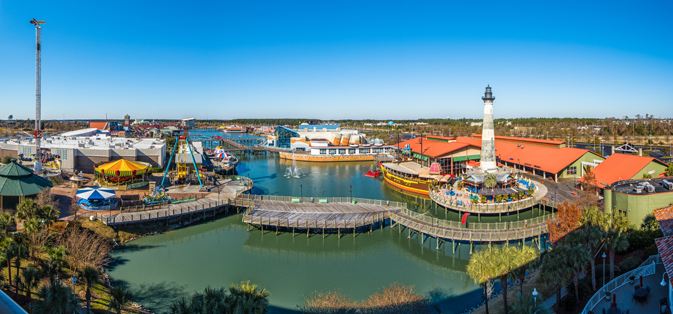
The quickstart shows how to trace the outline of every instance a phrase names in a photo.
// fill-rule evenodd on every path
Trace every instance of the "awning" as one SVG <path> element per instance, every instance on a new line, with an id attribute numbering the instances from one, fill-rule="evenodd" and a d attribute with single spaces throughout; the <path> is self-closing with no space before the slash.
<path id="1" fill-rule="evenodd" d="M 77 198 L 89 200 L 104 200 L 112 198 L 116 195 L 114 190 L 106 188 L 91 187 L 77 190 L 76 194 Z"/>

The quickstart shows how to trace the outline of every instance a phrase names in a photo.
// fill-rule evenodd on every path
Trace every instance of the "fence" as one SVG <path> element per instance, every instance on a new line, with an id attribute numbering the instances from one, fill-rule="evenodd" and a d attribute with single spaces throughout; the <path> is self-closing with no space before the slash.
<path id="1" fill-rule="evenodd" d="M 430 191 L 430 196 L 433 201 L 445 207 L 453 209 L 458 209 L 465 212 L 476 213 L 505 213 L 528 208 L 538 204 L 532 197 L 525 199 L 506 203 L 486 204 L 479 204 L 471 203 L 467 206 L 464 202 L 460 205 L 453 201 L 444 199 L 441 194 Z"/>
<path id="2" fill-rule="evenodd" d="M 280 201 L 300 203 L 351 203 L 355 204 L 359 203 L 393 207 L 400 208 L 407 208 L 407 203 L 392 201 L 360 198 L 340 197 L 307 197 L 287 196 L 265 195 L 254 195 L 248 194 L 239 196 L 239 198 L 255 200 Z"/>
<path id="3" fill-rule="evenodd" d="M 655 265 L 661 263 L 660 255 L 652 255 L 637 268 L 621 275 L 611 281 L 597 291 L 588 302 L 583 311 L 579 314 L 587 314 L 604 299 L 606 291 L 612 292 L 624 285 L 632 275 L 635 278 L 653 275 L 655 272 Z"/>
<path id="4" fill-rule="evenodd" d="M 537 227 L 539 225 L 546 224 L 547 220 L 555 218 L 555 214 L 551 214 L 538 217 L 523 221 L 504 222 L 494 223 L 470 223 L 464 224 L 460 222 L 445 220 L 427 216 L 410 210 L 404 207 L 401 212 L 402 213 L 415 219 L 440 227 L 456 229 L 488 230 L 499 230 L 516 229 Z"/>
<path id="5" fill-rule="evenodd" d="M 166 219 L 181 216 L 187 214 L 199 213 L 203 212 L 205 218 L 205 212 L 209 211 L 228 204 L 229 200 L 228 199 L 219 201 L 211 200 L 206 204 L 196 204 L 192 206 L 189 205 L 185 206 L 175 206 L 172 208 L 167 208 L 163 210 L 151 211 L 143 211 L 137 214 L 117 215 L 111 217 L 105 216 L 98 216 L 96 213 L 96 218 L 100 219 L 103 222 L 108 225 L 134 223 L 150 221 L 160 219 Z"/>

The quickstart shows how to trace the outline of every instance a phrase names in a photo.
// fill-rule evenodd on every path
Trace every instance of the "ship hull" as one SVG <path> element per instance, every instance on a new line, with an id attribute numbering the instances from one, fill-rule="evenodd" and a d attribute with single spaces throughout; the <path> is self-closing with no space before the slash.
<path id="1" fill-rule="evenodd" d="M 417 179 L 413 180 L 399 177 L 389 172 L 388 172 L 386 168 L 382 166 L 381 168 L 385 182 L 397 188 L 407 191 L 424 195 L 429 195 L 429 190 L 430 180 Z"/>

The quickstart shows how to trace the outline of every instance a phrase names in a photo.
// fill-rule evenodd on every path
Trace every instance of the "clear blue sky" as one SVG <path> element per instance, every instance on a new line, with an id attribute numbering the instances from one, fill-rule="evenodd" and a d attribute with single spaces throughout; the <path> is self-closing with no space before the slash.
<path id="1" fill-rule="evenodd" d="M 652 114 L 659 117 L 673 117 L 673 22 L 671 1 L 576 1 L 496 1 L 169 1 L 66 1 L 0 0 L 0 117 L 34 118 L 34 28 L 28 21 L 33 18 L 47 21 L 42 30 L 43 47 L 42 110 L 44 119 L 82 119 L 121 118 L 128 113 L 133 118 L 266 118 L 279 117 L 404 119 L 482 117 L 481 94 L 488 83 L 494 88 L 496 117 L 558 116 L 597 117 Z"/>

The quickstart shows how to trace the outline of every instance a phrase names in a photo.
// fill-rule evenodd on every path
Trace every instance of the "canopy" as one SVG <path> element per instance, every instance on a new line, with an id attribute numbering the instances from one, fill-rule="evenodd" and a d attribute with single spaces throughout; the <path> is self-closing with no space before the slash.
<path id="1" fill-rule="evenodd" d="M 115 196 L 115 191 L 111 189 L 106 188 L 92 187 L 77 190 L 76 195 L 79 198 L 89 200 L 104 200 L 112 198 Z"/>
<path id="2" fill-rule="evenodd" d="M 128 161 L 124 159 L 122 159 L 102 165 L 95 168 L 96 172 L 106 175 L 115 176 L 132 176 L 147 173 L 149 169 L 149 165 L 145 163 L 135 162 Z"/>

